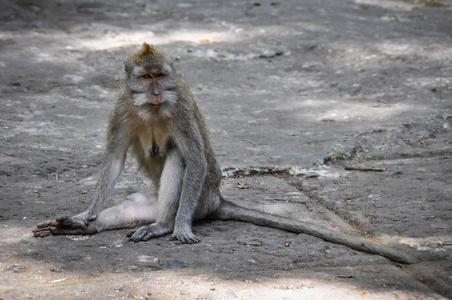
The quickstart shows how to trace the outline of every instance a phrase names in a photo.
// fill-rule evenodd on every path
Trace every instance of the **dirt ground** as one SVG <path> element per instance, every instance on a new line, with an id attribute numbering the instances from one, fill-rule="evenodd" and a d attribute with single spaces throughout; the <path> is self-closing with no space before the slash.
<path id="1" fill-rule="evenodd" d="M 416 299 L 452 299 L 452 1 L 444 0 L 378 0 L 196 1 L 16 0 L 0 0 L 0 299 Z M 210 127 L 212 143 L 225 176 L 221 187 L 225 197 L 241 205 L 334 228 L 384 244 L 405 247 L 417 255 L 418 263 L 403 266 L 376 255 L 365 254 L 309 236 L 235 222 L 212 221 L 196 224 L 194 231 L 203 241 L 189 246 L 165 237 L 138 243 L 128 243 L 125 230 L 104 232 L 91 236 L 57 236 L 34 239 L 31 231 L 37 223 L 63 215 L 74 215 L 86 209 L 93 193 L 104 144 L 108 116 L 123 75 L 123 60 L 146 40 L 169 53 L 187 81 Z M 118 203 L 134 192 L 149 192 L 150 183 L 137 169 L 135 161 L 130 157 L 108 204 Z"/>

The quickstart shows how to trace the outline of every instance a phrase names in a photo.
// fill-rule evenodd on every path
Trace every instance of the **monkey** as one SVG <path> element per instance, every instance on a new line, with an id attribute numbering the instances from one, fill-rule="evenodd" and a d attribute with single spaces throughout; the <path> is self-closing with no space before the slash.
<path id="1" fill-rule="evenodd" d="M 200 242 L 200 238 L 193 233 L 193 222 L 207 219 L 232 220 L 252 223 L 261 226 L 272 227 L 290 232 L 307 234 L 360 251 L 381 255 L 391 260 L 404 263 L 413 263 L 414 259 L 409 253 L 371 242 L 365 239 L 347 234 L 311 223 L 299 221 L 241 207 L 225 199 L 220 192 L 221 172 L 208 136 L 208 130 L 202 114 L 181 74 L 175 70 L 174 62 L 167 58 L 166 53 L 145 42 L 139 51 L 130 55 L 125 62 L 125 79 L 112 111 L 108 126 L 106 148 L 100 167 L 100 174 L 91 203 L 85 211 L 72 217 L 64 216 L 37 225 L 33 232 L 36 237 L 76 234 L 89 235 L 106 230 L 139 227 L 128 232 L 129 240 L 135 242 L 143 241 L 171 234 L 171 239 L 190 244 Z M 158 193 L 151 198 L 140 194 L 130 201 L 102 210 L 103 203 L 113 188 L 122 170 L 129 147 L 131 149 L 141 168 L 154 184 Z"/>

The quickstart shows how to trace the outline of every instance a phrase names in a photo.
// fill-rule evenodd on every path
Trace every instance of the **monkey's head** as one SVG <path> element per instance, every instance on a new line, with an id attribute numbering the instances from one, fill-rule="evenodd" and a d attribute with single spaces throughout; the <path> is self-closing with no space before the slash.
<path id="1" fill-rule="evenodd" d="M 175 73 L 172 65 L 163 52 L 146 43 L 144 43 L 140 51 L 133 54 L 125 61 L 126 83 L 132 95 L 134 104 L 140 112 L 143 118 L 158 114 L 164 114 L 169 108 L 165 109 L 165 106 L 169 106 L 176 100 L 176 86 Z"/>

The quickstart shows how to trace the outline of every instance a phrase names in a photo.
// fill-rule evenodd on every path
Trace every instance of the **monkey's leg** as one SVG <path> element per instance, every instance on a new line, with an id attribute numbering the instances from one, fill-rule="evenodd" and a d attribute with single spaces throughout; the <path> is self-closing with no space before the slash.
<path id="1" fill-rule="evenodd" d="M 64 217 L 57 218 L 55 221 L 45 222 L 37 225 L 37 228 L 33 232 L 36 237 L 45 237 L 51 235 L 90 235 L 101 231 L 122 228 L 130 228 L 143 223 L 149 223 L 156 220 L 157 212 L 157 202 L 155 198 L 148 198 L 141 194 L 134 194 L 131 201 L 127 201 L 116 206 L 111 207 L 101 211 L 95 221 L 82 223 L 83 222 L 76 221 L 72 218 Z"/>
<path id="2" fill-rule="evenodd" d="M 139 228 L 138 230 L 129 232 L 130 240 L 135 242 L 142 241 L 146 241 L 154 237 L 162 236 L 170 233 L 173 231 L 174 227 L 175 218 L 179 205 L 183 176 L 184 176 L 184 162 L 177 148 L 172 148 L 167 156 L 164 168 L 160 180 L 160 184 L 157 208 L 157 219 L 156 223 Z"/>
<path id="3" fill-rule="evenodd" d="M 147 197 L 142 194 L 138 193 L 131 196 L 133 201 L 128 201 L 104 210 L 100 212 L 98 218 L 93 222 L 98 232 L 106 230 L 125 228 L 131 228 L 140 224 L 146 223 L 148 224 L 156 221 L 157 215 L 157 199 L 154 197 Z"/>

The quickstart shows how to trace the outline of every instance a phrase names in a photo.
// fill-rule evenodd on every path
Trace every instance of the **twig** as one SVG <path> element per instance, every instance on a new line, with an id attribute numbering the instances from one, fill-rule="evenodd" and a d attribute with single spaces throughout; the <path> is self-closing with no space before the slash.
<path id="1" fill-rule="evenodd" d="M 355 171 L 370 172 L 383 172 L 387 171 L 387 168 L 369 168 L 351 167 L 345 167 L 345 170 Z"/>

